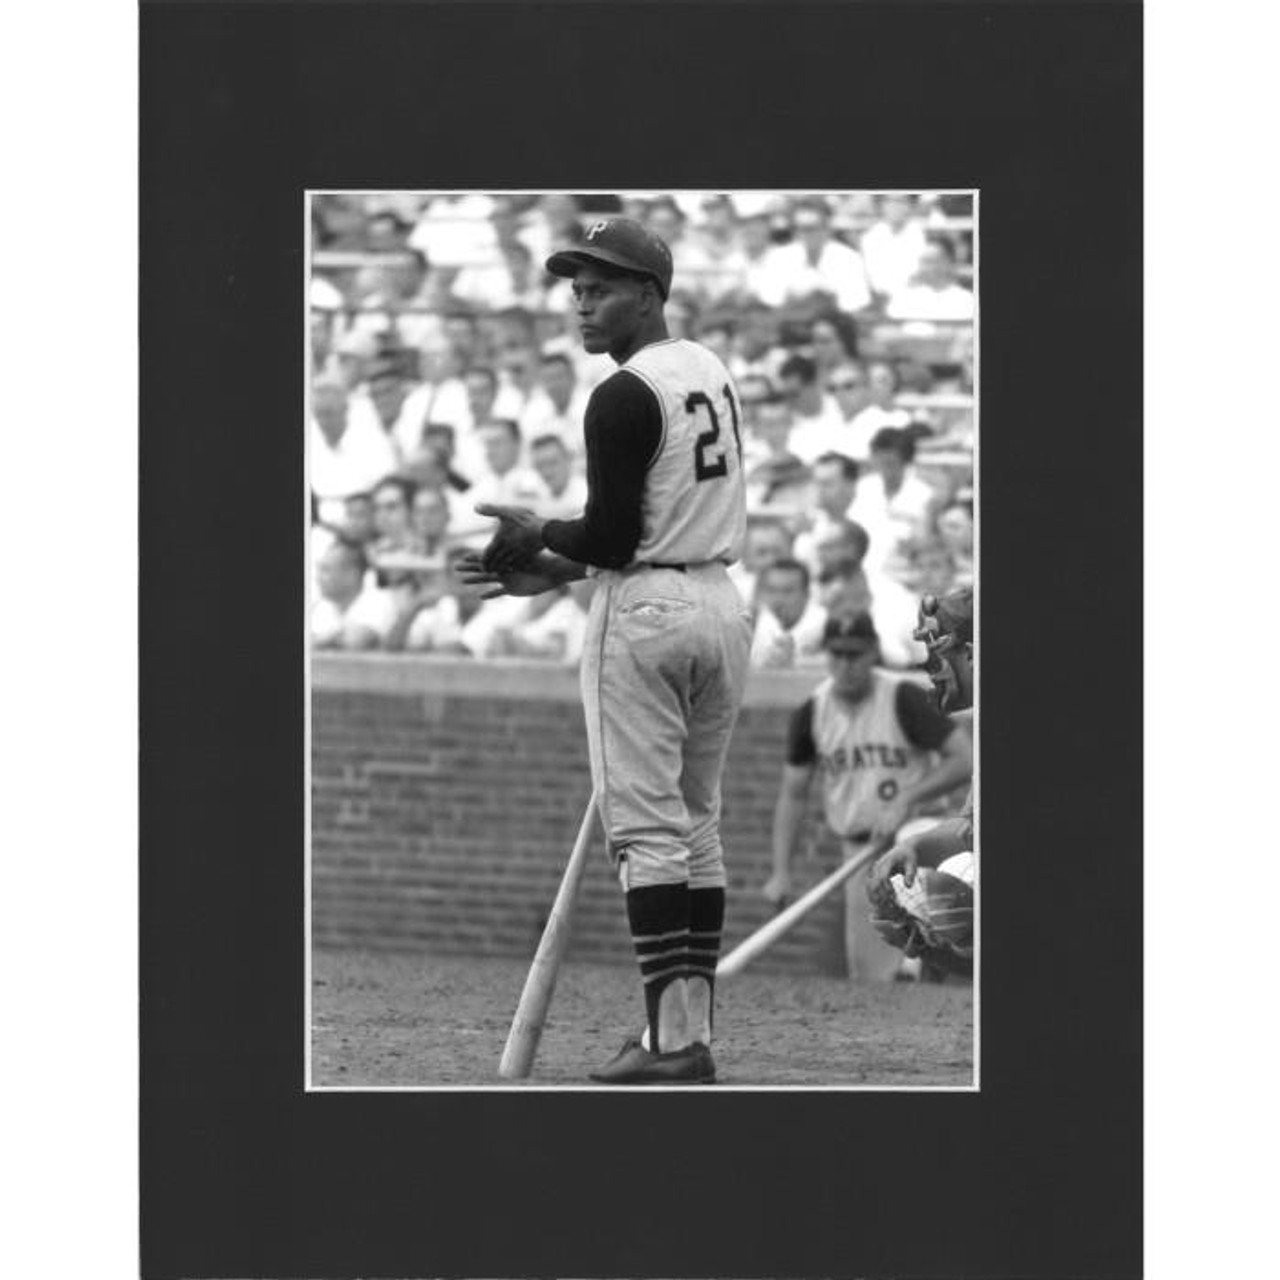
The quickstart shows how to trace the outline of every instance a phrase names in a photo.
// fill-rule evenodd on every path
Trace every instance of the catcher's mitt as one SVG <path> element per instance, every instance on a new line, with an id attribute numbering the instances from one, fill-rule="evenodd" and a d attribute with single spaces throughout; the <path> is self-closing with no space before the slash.
<path id="1" fill-rule="evenodd" d="M 880 884 L 869 886 L 868 894 L 872 907 L 872 924 L 884 940 L 911 957 L 919 956 L 928 963 L 952 973 L 971 974 L 973 951 L 973 888 L 963 880 L 942 870 L 922 868 L 917 873 L 912 885 L 907 887 L 899 874 Z"/>

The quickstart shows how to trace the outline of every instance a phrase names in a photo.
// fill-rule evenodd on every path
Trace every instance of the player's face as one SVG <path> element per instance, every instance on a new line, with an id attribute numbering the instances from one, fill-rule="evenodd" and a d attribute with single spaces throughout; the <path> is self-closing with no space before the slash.
<path id="1" fill-rule="evenodd" d="M 854 700 L 864 697 L 870 689 L 873 670 L 878 651 L 873 648 L 852 652 L 828 652 L 828 667 L 833 679 L 833 689 L 839 697 Z"/>
<path id="2" fill-rule="evenodd" d="M 575 309 L 585 350 L 592 354 L 621 352 L 629 349 L 635 342 L 647 313 L 645 302 L 647 286 L 630 277 L 610 277 L 592 265 L 583 265 L 575 275 L 572 287 Z"/>

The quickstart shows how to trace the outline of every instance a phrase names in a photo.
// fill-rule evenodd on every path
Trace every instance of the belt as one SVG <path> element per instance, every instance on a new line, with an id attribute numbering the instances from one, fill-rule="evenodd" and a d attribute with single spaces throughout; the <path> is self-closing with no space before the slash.
<path id="1" fill-rule="evenodd" d="M 641 562 L 632 567 L 637 570 L 646 569 L 659 569 L 672 570 L 683 573 L 692 568 L 699 568 L 705 565 L 715 564 L 726 565 L 727 561 L 720 559 L 693 563 L 681 562 Z"/>

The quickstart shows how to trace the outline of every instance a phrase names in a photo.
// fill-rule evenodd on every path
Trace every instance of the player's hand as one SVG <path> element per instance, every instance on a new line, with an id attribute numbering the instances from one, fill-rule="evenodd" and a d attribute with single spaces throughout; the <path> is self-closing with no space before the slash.
<path id="1" fill-rule="evenodd" d="M 789 875 L 785 872 L 775 871 L 761 889 L 762 896 L 776 908 L 780 910 L 787 905 L 791 897 L 791 885 Z"/>
<path id="2" fill-rule="evenodd" d="M 483 552 L 484 565 L 489 570 L 502 574 L 526 568 L 543 548 L 542 528 L 545 521 L 526 508 L 481 503 L 474 508 L 478 514 L 500 520 L 499 529 Z"/>
<path id="3" fill-rule="evenodd" d="M 471 586 L 483 586 L 491 588 L 482 593 L 482 598 L 489 599 L 504 595 L 519 596 L 532 596 L 551 589 L 557 584 L 551 577 L 535 569 L 516 570 L 506 573 L 498 573 L 485 568 L 482 556 L 474 551 L 457 559 L 455 571 L 460 581 Z"/>
<path id="4" fill-rule="evenodd" d="M 905 843 L 893 847 L 878 859 L 874 865 L 868 880 L 868 891 L 873 893 L 883 888 L 894 874 L 900 874 L 905 885 L 909 887 L 914 883 L 918 865 L 917 855 L 914 845 L 910 843 Z"/>

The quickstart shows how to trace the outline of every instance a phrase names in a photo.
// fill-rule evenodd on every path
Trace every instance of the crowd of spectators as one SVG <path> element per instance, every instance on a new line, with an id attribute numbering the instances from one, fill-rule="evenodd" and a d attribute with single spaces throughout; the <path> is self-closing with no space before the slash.
<path id="1" fill-rule="evenodd" d="M 309 484 L 311 489 L 312 641 L 315 647 L 578 661 L 591 580 L 534 599 L 483 599 L 454 573 L 457 556 L 488 541 L 493 523 L 475 514 L 476 503 L 516 504 L 562 519 L 580 513 L 586 496 L 581 422 L 589 391 L 615 368 L 607 356 L 586 355 L 577 339 L 568 285 L 541 267 L 550 252 L 583 239 L 593 220 L 616 212 L 641 219 L 672 246 L 676 276 L 666 315 L 672 337 L 691 337 L 716 350 L 732 371 L 741 400 L 749 524 L 746 553 L 731 573 L 758 618 L 752 664 L 776 669 L 823 662 L 819 642 L 827 609 L 852 606 L 872 612 L 888 667 L 909 667 L 923 656 L 912 636 L 918 596 L 973 582 L 973 213 L 971 196 L 915 193 L 434 194 L 315 194 L 311 207 Z"/>

